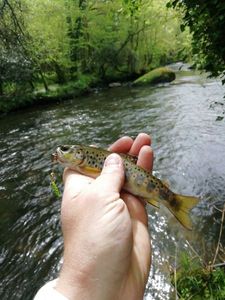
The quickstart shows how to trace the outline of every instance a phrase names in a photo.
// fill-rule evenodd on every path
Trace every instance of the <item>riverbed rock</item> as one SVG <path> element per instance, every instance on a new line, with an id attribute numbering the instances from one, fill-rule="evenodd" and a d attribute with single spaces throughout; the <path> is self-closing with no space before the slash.
<path id="1" fill-rule="evenodd" d="M 133 82 L 133 85 L 137 86 L 140 85 L 147 85 L 161 83 L 170 82 L 174 80 L 175 80 L 175 72 L 170 69 L 166 67 L 159 67 L 161 68 L 157 68 L 145 74 L 137 79 Z"/>
<path id="2" fill-rule="evenodd" d="M 111 88 L 116 87 L 120 87 L 123 85 L 119 82 L 111 82 L 113 83 L 109 83 L 109 87 Z"/>

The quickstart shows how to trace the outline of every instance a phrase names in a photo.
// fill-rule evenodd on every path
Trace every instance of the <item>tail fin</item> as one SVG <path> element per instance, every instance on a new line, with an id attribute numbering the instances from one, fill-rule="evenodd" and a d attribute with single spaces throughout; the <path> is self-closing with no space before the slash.
<path id="1" fill-rule="evenodd" d="M 186 196 L 178 194 L 174 194 L 174 202 L 173 200 L 171 204 L 170 201 L 167 206 L 168 208 L 181 224 L 186 228 L 190 230 L 192 230 L 192 222 L 189 216 L 190 211 L 194 206 L 198 204 L 199 200 L 198 198 L 189 196 Z"/>

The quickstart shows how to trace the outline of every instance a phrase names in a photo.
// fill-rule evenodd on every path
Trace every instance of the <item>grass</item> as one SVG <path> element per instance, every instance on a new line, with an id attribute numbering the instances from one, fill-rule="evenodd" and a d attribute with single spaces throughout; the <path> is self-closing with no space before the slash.
<path id="1" fill-rule="evenodd" d="M 199 263 L 198 258 L 192 259 L 185 253 L 182 253 L 180 268 L 176 270 L 176 277 L 174 272 L 172 281 L 175 287 L 178 296 L 180 300 L 201 300 L 199 299 L 221 300 L 225 299 L 225 272 L 222 263 L 221 267 L 212 268 L 209 266 L 203 268 Z"/>
<path id="2" fill-rule="evenodd" d="M 217 245 L 212 262 L 208 264 L 202 264 L 202 258 L 198 256 L 191 257 L 191 255 L 185 252 L 180 254 L 179 261 L 179 266 L 173 269 L 172 276 L 172 282 L 175 288 L 176 294 L 176 299 L 185 300 L 201 300 L 205 299 L 216 300 L 225 300 L 225 259 L 221 262 L 216 264 L 217 257 L 220 251 L 224 254 L 224 250 L 221 244 L 221 240 L 223 228 L 225 213 L 225 203 L 222 212 L 221 223 Z M 175 261 L 177 261 L 177 253 L 175 253 Z"/>

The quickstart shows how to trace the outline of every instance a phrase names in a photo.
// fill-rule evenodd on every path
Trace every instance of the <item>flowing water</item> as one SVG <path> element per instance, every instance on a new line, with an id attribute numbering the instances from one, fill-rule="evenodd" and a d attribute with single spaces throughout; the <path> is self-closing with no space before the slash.
<path id="1" fill-rule="evenodd" d="M 137 88 L 123 87 L 99 91 L 85 97 L 49 106 L 40 107 L 13 113 L 0 119 L 0 263 L 0 299 L 31 299 L 39 287 L 48 280 L 56 277 L 60 268 L 63 243 L 60 226 L 60 200 L 55 199 L 51 193 L 49 175 L 51 171 L 50 155 L 58 144 L 75 143 L 94 144 L 105 147 L 121 136 L 128 135 L 134 137 L 140 132 L 146 132 L 152 135 L 155 158 L 154 170 L 156 175 L 167 180 L 174 191 L 185 194 L 198 195 L 202 202 L 191 212 L 195 230 L 190 232 L 183 229 L 168 211 L 161 209 L 157 211 L 152 207 L 148 207 L 149 220 L 153 249 L 153 264 L 144 299 L 171 299 L 175 298 L 169 275 L 169 265 L 175 265 L 177 257 L 182 250 L 193 251 L 212 260 L 220 229 L 221 213 L 217 208 L 222 209 L 225 197 L 225 129 L 224 100 L 225 88 L 220 85 L 220 80 L 207 79 L 206 75 L 191 71 L 181 65 L 174 65 L 173 68 L 183 67 L 177 73 L 177 79 L 172 83 L 153 87 Z M 57 171 L 59 183 L 62 171 L 59 167 Z"/>

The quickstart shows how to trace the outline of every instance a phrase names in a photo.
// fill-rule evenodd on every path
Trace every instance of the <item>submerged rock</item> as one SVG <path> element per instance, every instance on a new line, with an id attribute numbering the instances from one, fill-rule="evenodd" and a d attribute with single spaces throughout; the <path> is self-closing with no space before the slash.
<path id="1" fill-rule="evenodd" d="M 119 82 L 111 82 L 113 83 L 109 83 L 109 87 L 113 88 L 114 87 L 120 87 L 123 85 Z"/>
<path id="2" fill-rule="evenodd" d="M 140 77 L 133 82 L 133 85 L 144 85 L 160 83 L 169 82 L 175 80 L 175 72 L 170 69 L 166 67 L 161 67 L 153 70 Z"/>

